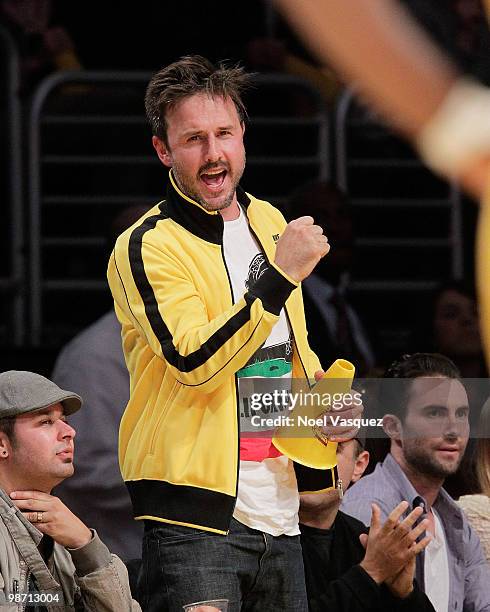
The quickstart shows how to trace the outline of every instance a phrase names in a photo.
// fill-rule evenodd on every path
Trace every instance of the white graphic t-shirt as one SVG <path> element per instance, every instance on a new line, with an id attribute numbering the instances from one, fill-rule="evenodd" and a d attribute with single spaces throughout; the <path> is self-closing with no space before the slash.
<path id="1" fill-rule="evenodd" d="M 275 536 L 299 534 L 298 521 L 299 497 L 294 469 L 291 461 L 276 450 L 271 441 L 272 434 L 258 437 L 247 437 L 247 433 L 242 431 L 240 442 L 240 465 L 238 493 L 234 517 L 243 524 Z M 251 233 L 245 214 L 241 211 L 238 219 L 224 222 L 224 254 L 232 285 L 234 301 L 238 301 L 246 291 L 267 269 L 268 263 Z M 289 326 L 283 309 L 279 319 L 265 343 L 238 373 L 240 411 L 242 418 L 250 416 L 245 389 L 247 378 L 272 377 L 290 380 L 291 374 L 292 347 Z"/>

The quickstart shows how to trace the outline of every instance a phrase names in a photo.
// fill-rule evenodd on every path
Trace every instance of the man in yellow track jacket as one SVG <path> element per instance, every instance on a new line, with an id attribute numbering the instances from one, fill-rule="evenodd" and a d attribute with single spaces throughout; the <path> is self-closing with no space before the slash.
<path id="1" fill-rule="evenodd" d="M 297 515 L 299 499 L 293 463 L 276 450 L 270 437 L 240 436 L 240 421 L 248 404 L 238 384 L 241 379 L 253 376 L 280 378 L 311 380 L 321 367 L 308 345 L 300 284 L 329 249 L 328 241 L 311 217 L 301 217 L 287 225 L 280 212 L 268 203 L 244 192 L 238 185 L 246 163 L 243 141 L 245 110 L 239 94 L 248 80 L 241 68 L 216 67 L 200 56 L 185 57 L 155 74 L 148 87 L 145 102 L 153 134 L 153 145 L 162 163 L 171 169 L 167 197 L 119 237 L 109 263 L 108 277 L 122 331 L 124 353 L 131 378 L 130 397 L 120 428 L 120 464 L 133 502 L 135 518 L 146 522 L 143 555 L 143 606 L 148 610 L 180 610 L 185 603 L 220 598 L 229 599 L 230 609 L 307 610 Z"/>

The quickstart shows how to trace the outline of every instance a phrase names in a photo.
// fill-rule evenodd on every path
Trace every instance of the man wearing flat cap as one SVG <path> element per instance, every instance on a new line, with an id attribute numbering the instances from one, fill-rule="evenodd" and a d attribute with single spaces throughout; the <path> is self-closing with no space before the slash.
<path id="1" fill-rule="evenodd" d="M 0 374 L 0 606 L 7 606 L 6 610 L 19 610 L 30 604 L 29 610 L 45 611 L 58 610 L 88 610 L 139 611 L 140 607 L 131 596 L 126 568 L 117 556 L 111 555 L 96 533 L 90 529 L 57 498 L 50 494 L 53 488 L 74 472 L 73 462 L 75 430 L 67 423 L 66 417 L 81 408 L 82 400 L 77 394 L 63 390 L 49 380 L 33 372 L 9 371 Z"/>

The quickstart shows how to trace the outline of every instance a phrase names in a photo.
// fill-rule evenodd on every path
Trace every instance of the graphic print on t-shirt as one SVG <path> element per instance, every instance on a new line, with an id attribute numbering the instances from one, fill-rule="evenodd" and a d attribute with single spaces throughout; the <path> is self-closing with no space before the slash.
<path id="1" fill-rule="evenodd" d="M 237 497 L 233 516 L 244 525 L 275 536 L 299 534 L 298 519 L 299 498 L 294 470 L 291 460 L 275 451 L 271 443 L 272 431 L 257 434 L 250 430 L 250 406 L 247 402 L 255 385 L 269 386 L 273 389 L 284 387 L 289 397 L 292 353 L 292 343 L 286 315 L 283 309 L 268 338 L 238 373 L 238 387 L 241 398 L 239 409 L 242 414 L 240 421 L 240 455 Z M 224 222 L 223 253 L 231 284 L 233 303 L 238 302 L 247 290 L 253 292 L 253 286 L 268 268 L 268 261 L 250 229 L 246 216 L 241 209 L 238 219 Z M 262 410 L 275 410 L 271 405 Z"/>
<path id="2" fill-rule="evenodd" d="M 245 284 L 246 289 L 249 290 L 260 278 L 263 274 L 269 267 L 263 253 L 258 252 L 249 264 L 249 268 Z"/>
<path id="3" fill-rule="evenodd" d="M 284 389 L 288 390 L 292 367 L 292 345 L 290 335 L 285 338 L 284 326 L 277 323 L 264 345 L 256 351 L 243 368 L 237 372 L 239 391 L 240 410 L 241 422 L 240 459 L 247 461 L 261 461 L 266 458 L 275 457 L 281 455 L 272 444 L 272 432 L 264 432 L 251 424 L 251 419 L 254 414 L 264 417 L 288 410 L 287 406 L 279 405 L 262 406 L 260 410 L 256 411 L 251 410 L 249 398 L 253 390 L 253 383 L 248 385 L 245 379 L 250 378 L 272 378 L 276 379 L 271 391 Z M 263 254 L 258 252 L 250 263 L 245 285 L 248 291 L 268 268 L 268 264 Z M 287 325 L 284 314 L 282 313 L 286 329 Z M 279 379 L 284 379 L 284 386 Z M 247 438 L 247 432 L 252 434 Z"/>

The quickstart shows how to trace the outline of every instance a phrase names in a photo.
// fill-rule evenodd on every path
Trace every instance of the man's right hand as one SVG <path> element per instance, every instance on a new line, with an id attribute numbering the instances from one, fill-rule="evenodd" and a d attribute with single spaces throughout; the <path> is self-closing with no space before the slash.
<path id="1" fill-rule="evenodd" d="M 77 516 L 73 514 L 59 498 L 41 491 L 13 491 L 10 496 L 16 506 L 20 509 L 27 520 L 34 524 L 39 531 L 52 537 L 56 542 L 65 547 L 76 549 L 88 544 L 93 537 L 91 531 Z"/>
<path id="2" fill-rule="evenodd" d="M 385 523 L 381 526 L 381 511 L 376 504 L 372 503 L 372 514 L 369 534 L 360 535 L 361 542 L 366 548 L 366 554 L 360 565 L 378 584 L 382 583 L 397 576 L 412 559 L 427 546 L 431 539 L 430 534 L 423 538 L 420 542 L 416 542 L 417 538 L 422 535 L 429 525 L 429 521 L 425 519 L 416 526 L 412 527 L 424 510 L 420 507 L 415 508 L 404 520 L 399 520 L 408 507 L 408 502 L 402 501 L 388 516 Z"/>
<path id="3" fill-rule="evenodd" d="M 298 283 L 309 276 L 321 258 L 329 252 L 330 248 L 328 240 L 320 226 L 314 224 L 312 216 L 305 216 L 294 220 L 289 223 L 277 243 L 276 250 L 275 263 L 280 269 Z"/>

